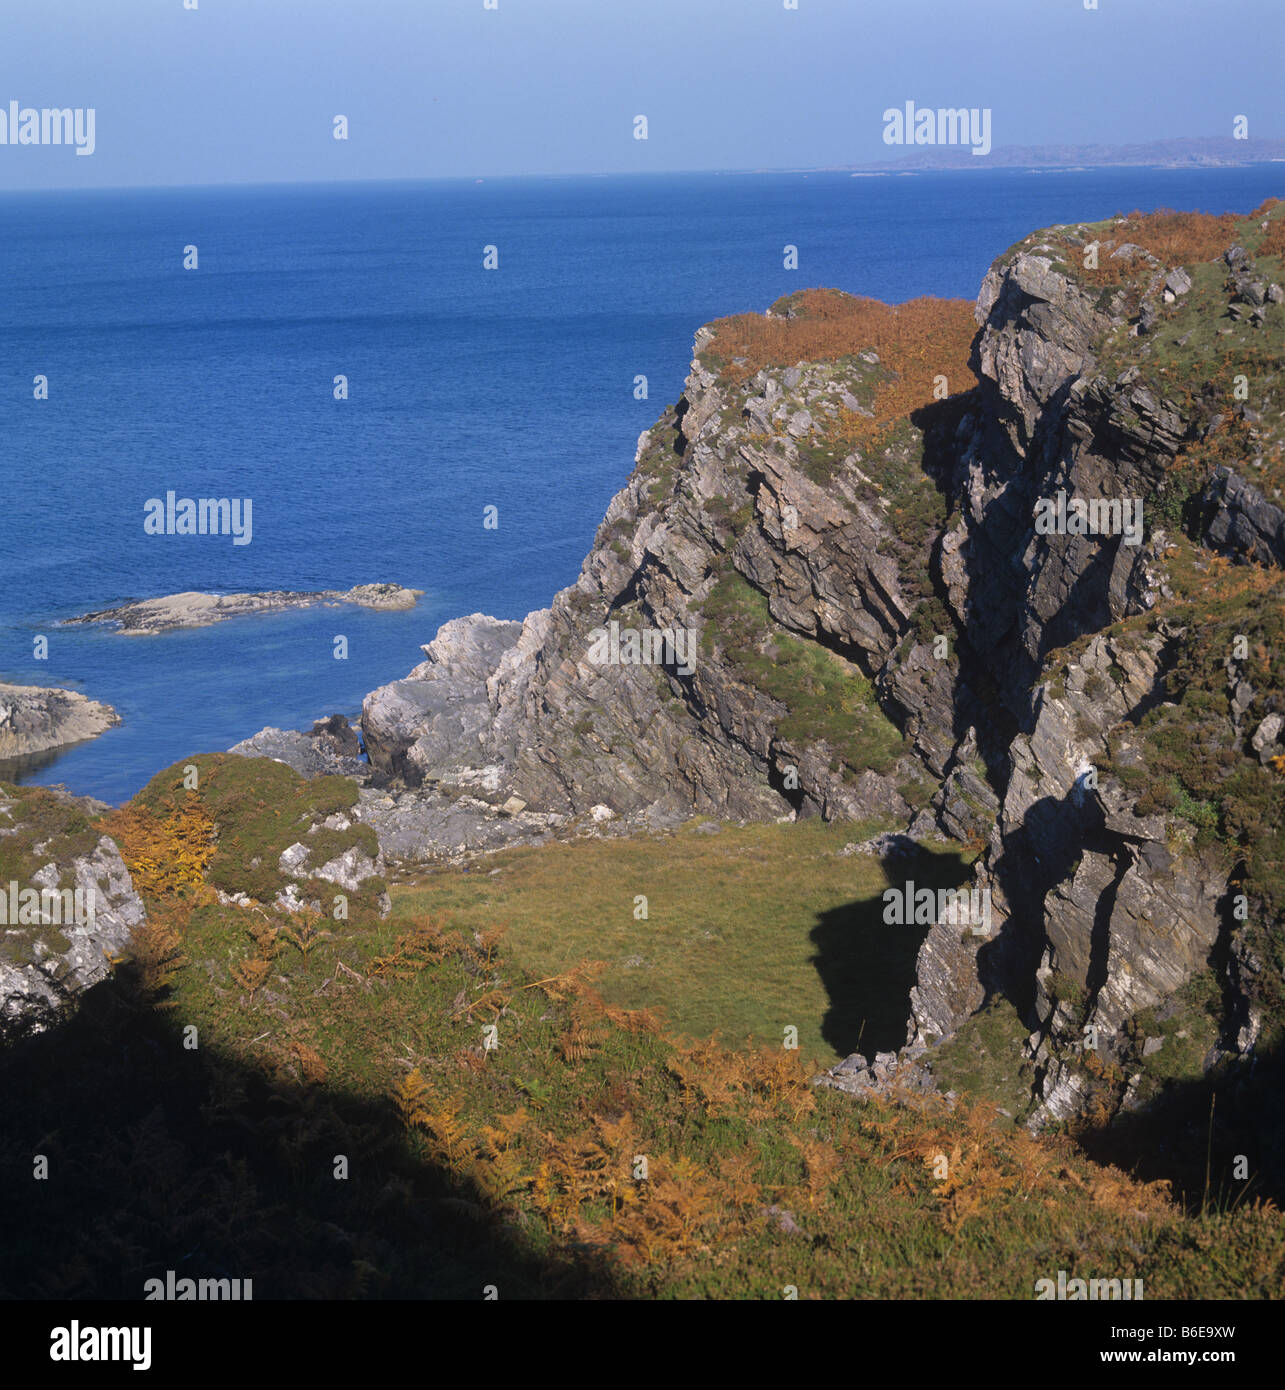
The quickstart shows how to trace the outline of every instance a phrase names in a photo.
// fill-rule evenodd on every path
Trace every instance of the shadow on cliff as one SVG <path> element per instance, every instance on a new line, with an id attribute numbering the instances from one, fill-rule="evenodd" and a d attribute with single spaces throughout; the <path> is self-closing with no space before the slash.
<path id="1" fill-rule="evenodd" d="M 812 960 L 829 1000 L 821 1029 L 825 1041 L 844 1057 L 859 1050 L 869 1057 L 880 1051 L 898 1051 L 906 1041 L 910 989 L 914 986 L 919 948 L 930 926 L 886 923 L 882 894 L 821 913 L 809 937 L 817 950 Z M 915 851 L 883 857 L 880 862 L 890 886 L 901 892 L 908 881 L 918 888 L 956 888 L 971 881 L 971 867 L 958 852 L 935 853 L 916 846 Z"/>
<path id="2" fill-rule="evenodd" d="M 1169 1180 L 1174 1196 L 1191 1211 L 1265 1198 L 1285 1206 L 1285 1060 L 1278 1049 L 1244 1059 L 1228 1056 L 1203 1078 L 1169 1081 L 1154 1099 L 1136 1110 L 1118 1112 L 1106 1126 L 1076 1131 L 1081 1146 L 1094 1159 L 1120 1167 L 1144 1181 Z M 1087 1015 L 1107 978 L 1111 920 L 1120 883 L 1131 861 L 1126 840 L 1106 828 L 1101 804 L 1095 795 L 1071 793 L 1063 798 L 1044 797 L 1030 806 L 1020 827 L 1006 837 L 998 873 L 1011 913 L 1001 932 L 978 953 L 979 972 L 988 992 L 1004 992 L 1030 1028 L 1038 1025 L 1033 1010 L 1035 975 L 1043 950 L 1045 897 L 1056 885 L 1071 878 L 1080 855 L 1092 851 L 1112 860 L 1115 876 L 1097 897 L 1090 939 L 1084 1005 Z M 1231 895 L 1220 905 L 1227 921 L 1209 960 L 1219 978 L 1225 978 Z M 1222 1044 L 1227 1049 L 1243 1019 L 1232 1007 L 1237 1001 L 1224 994 Z M 1247 1177 L 1235 1178 L 1238 1156 L 1243 1156 Z"/>
<path id="3" fill-rule="evenodd" d="M 1248 1059 L 1233 1059 L 1202 1079 L 1172 1083 L 1145 1108 L 1117 1114 L 1108 1126 L 1077 1135 L 1081 1146 L 1094 1160 L 1115 1165 L 1145 1181 L 1168 1179 L 1174 1197 L 1190 1211 L 1221 1210 L 1263 1198 L 1285 1207 L 1285 1060 L 1279 1048 Z M 1242 1177 L 1237 1176 L 1238 1160 L 1243 1160 Z"/>
<path id="4" fill-rule="evenodd" d="M 480 1300 L 489 1284 L 504 1298 L 609 1298 L 617 1291 L 603 1261 L 587 1249 L 572 1259 L 547 1258 L 491 1216 L 488 1200 L 474 1185 L 413 1154 L 395 1108 L 326 1084 L 280 1083 L 209 1048 L 184 1050 L 182 1023 L 171 1014 L 141 1007 L 115 977 L 83 995 L 79 1012 L 45 1032 L 0 1041 L 0 1299 L 53 1298 L 142 1299 L 150 1277 L 253 1279 L 254 1299 L 450 1298 Z M 348 1159 L 349 1177 L 335 1178 L 335 1156 Z M 47 1178 L 34 1178 L 39 1154 L 47 1159 Z"/>
<path id="5" fill-rule="evenodd" d="M 1167 1179 L 1174 1195 L 1189 1211 L 1220 1210 L 1262 1198 L 1285 1207 L 1285 1059 L 1278 1045 L 1240 1055 L 1236 1039 L 1251 1024 L 1247 996 L 1232 986 L 1233 938 L 1237 925 L 1234 891 L 1230 886 L 1218 903 L 1223 927 L 1207 961 L 1220 985 L 1217 1015 L 1219 1055 L 1203 1076 L 1169 1080 L 1157 1096 L 1137 1109 L 1118 1112 L 1108 1125 L 1081 1135 L 1081 1144 L 1091 1156 L 1132 1172 L 1144 1180 Z"/>
<path id="6" fill-rule="evenodd" d="M 944 623 L 959 667 L 950 702 L 950 728 L 956 745 L 974 730 L 990 788 L 1000 800 L 1010 772 L 1009 748 L 1021 725 L 1004 697 L 1006 678 L 999 673 L 985 631 L 979 632 L 975 613 L 962 625 L 949 602 L 949 587 L 943 568 L 941 537 L 928 546 L 925 580 L 938 605 L 937 618 Z M 958 433 L 969 413 L 978 409 L 981 397 L 977 387 L 915 408 L 908 417 L 922 435 L 922 470 L 943 497 L 950 514 L 958 449 Z M 988 595 L 983 626 L 1016 631 L 1020 602 L 1020 592 L 1006 579 L 1008 586 Z M 1004 573 L 977 560 L 966 546 L 962 559 L 975 593 L 981 579 L 994 584 Z M 905 732 L 904 721 L 893 708 L 886 711 Z"/>
<path id="7" fill-rule="evenodd" d="M 1103 806 L 1094 792 L 1074 788 L 1062 797 L 1043 797 L 1032 803 L 1017 826 L 1003 835 L 1003 852 L 995 865 L 996 881 L 1008 906 L 1008 917 L 996 936 L 978 951 L 978 973 L 988 995 L 1001 991 L 1014 1005 L 1025 1023 L 1033 1028 L 1038 1022 L 1034 1014 L 1036 974 L 1043 953 L 1045 898 L 1056 886 L 1073 878 L 1077 863 L 1087 851 L 1109 858 L 1116 867 L 1112 884 L 1097 899 L 1085 988 L 1090 1006 L 1106 979 L 1110 921 L 1120 881 L 1129 866 L 1123 839 L 1106 830 Z"/>

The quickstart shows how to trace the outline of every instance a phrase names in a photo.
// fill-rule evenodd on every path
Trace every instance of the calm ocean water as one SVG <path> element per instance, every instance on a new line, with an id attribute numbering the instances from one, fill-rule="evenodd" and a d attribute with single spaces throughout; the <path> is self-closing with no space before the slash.
<path id="1" fill-rule="evenodd" d="M 0 442 L 5 500 L 0 576 L 0 679 L 80 689 L 117 707 L 125 724 L 23 775 L 118 802 L 164 766 L 193 752 L 223 749 L 267 724 L 299 728 L 335 710 L 355 715 L 365 692 L 408 671 L 443 620 L 477 610 L 519 619 L 573 580 L 607 503 L 629 474 L 637 436 L 681 390 L 695 329 L 715 316 L 764 307 L 786 291 L 821 284 L 896 301 L 923 294 L 973 297 L 991 260 L 1039 226 L 1163 206 L 1243 213 L 1282 189 L 1279 171 L 1262 165 L 1238 170 L 948 174 L 859 179 L 837 174 L 702 175 L 0 195 Z M 55 626 L 60 618 L 118 602 L 180 591 L 338 588 L 389 579 L 427 591 L 416 611 L 392 614 L 324 608 L 150 638 Z M 166 494 L 252 498 L 253 541 L 144 534 L 144 502 Z M 35 374 L 49 377 L 49 401 L 32 400 Z M 185 245 L 199 246 L 199 271 L 181 268 Z M 333 377 L 349 377 L 350 400 L 332 399 Z M 483 246 L 499 248 L 499 270 L 482 270 Z M 781 268 L 786 243 L 799 247 L 799 270 Z M 482 529 L 485 506 L 499 507 L 499 530 Z M 33 660 L 35 635 L 49 637 L 48 660 Z M 649 377 L 650 400 L 633 398 L 637 374 Z M 334 660 L 332 639 L 347 636 L 349 659 Z"/>

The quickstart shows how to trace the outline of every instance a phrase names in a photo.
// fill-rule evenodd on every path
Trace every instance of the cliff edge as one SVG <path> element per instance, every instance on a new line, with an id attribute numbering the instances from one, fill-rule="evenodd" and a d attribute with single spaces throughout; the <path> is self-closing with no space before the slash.
<path id="1" fill-rule="evenodd" d="M 390 826 L 399 806 L 479 806 L 510 834 L 540 835 L 581 817 L 658 825 L 701 813 L 727 818 L 875 819 L 914 837 L 951 837 L 975 855 L 975 886 L 989 904 L 986 932 L 937 923 L 921 948 L 906 1040 L 920 1049 L 962 1035 L 1002 1007 L 1021 1061 L 1025 1118 L 1032 1124 L 1141 1103 L 1179 1063 L 1195 1073 L 1244 1064 L 1280 1031 L 1285 702 L 1278 664 L 1285 534 L 1280 386 L 1285 206 L 1271 200 L 1246 218 L 1162 213 L 1045 229 L 1008 250 L 988 272 L 976 302 L 919 300 L 895 308 L 830 290 L 807 291 L 700 330 L 684 393 L 639 440 L 633 474 L 609 507 L 577 582 L 520 624 L 476 615 L 445 624 L 410 675 L 367 696 L 361 726 Z"/>

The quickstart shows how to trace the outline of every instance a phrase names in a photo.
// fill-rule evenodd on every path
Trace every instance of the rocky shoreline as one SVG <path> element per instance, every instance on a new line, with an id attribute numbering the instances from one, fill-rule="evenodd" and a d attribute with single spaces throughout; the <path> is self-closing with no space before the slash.
<path id="1" fill-rule="evenodd" d="M 109 705 L 72 690 L 0 683 L 0 763 L 24 758 L 93 738 L 122 722 L 118 713 Z"/>
<path id="2" fill-rule="evenodd" d="M 128 603 L 66 619 L 60 626 L 113 623 L 120 632 L 131 635 L 150 635 L 207 626 L 236 617 L 310 607 L 320 603 L 356 605 L 382 611 L 412 609 L 424 591 L 389 583 L 373 583 L 353 587 L 346 591 L 268 591 L 223 595 L 192 591 Z"/>
<path id="3" fill-rule="evenodd" d="M 304 777 L 346 776 L 360 783 L 354 818 L 374 829 L 383 858 L 396 870 L 412 872 L 429 864 L 459 863 L 504 848 L 545 843 L 554 838 L 584 834 L 626 834 L 676 823 L 680 816 L 664 822 L 654 817 L 620 817 L 605 804 L 596 804 L 581 816 L 529 809 L 523 799 L 500 790 L 499 768 L 482 768 L 450 785 L 427 781 L 409 788 L 365 759 L 359 735 L 342 713 L 315 722 L 311 731 L 265 728 L 227 750 L 243 757 L 266 757 L 285 764 Z"/>

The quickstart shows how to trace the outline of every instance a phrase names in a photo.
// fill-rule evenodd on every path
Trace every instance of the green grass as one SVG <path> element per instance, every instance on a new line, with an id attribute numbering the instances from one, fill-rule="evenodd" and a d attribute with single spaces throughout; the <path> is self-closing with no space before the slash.
<path id="1" fill-rule="evenodd" d="M 564 970 L 585 958 L 608 962 L 599 987 L 610 1000 L 631 1009 L 660 1005 L 673 1032 L 701 1037 L 717 1033 L 730 1045 L 748 1038 L 780 1045 L 785 1025 L 797 1027 L 801 1051 L 828 1066 L 844 1054 L 829 1040 L 854 1037 L 866 1015 L 903 1035 L 907 996 L 886 1000 L 890 966 L 906 985 L 907 958 L 917 947 L 924 930 L 883 926 L 881 894 L 889 880 L 875 857 L 836 855 L 844 844 L 870 833 L 875 826 L 833 825 L 818 820 L 779 825 L 725 826 L 715 835 L 688 825 L 670 836 L 574 843 L 505 851 L 470 869 L 442 869 L 414 887 L 393 888 L 395 908 L 402 913 L 426 912 L 472 931 L 505 923 L 504 951 L 511 962 L 537 979 Z M 844 1026 L 825 1023 L 832 1005 L 827 980 L 852 1015 Z M 931 859 L 919 876 L 927 883 L 934 863 L 945 880 L 958 861 L 950 854 Z M 634 920 L 634 897 L 647 896 L 648 920 Z"/>
<path id="2" fill-rule="evenodd" d="M 1142 1011 L 1131 1020 L 1130 1032 L 1140 1046 L 1148 1039 L 1159 1038 L 1163 1044 L 1160 1049 L 1140 1058 L 1135 1065 L 1142 1078 L 1137 1091 L 1138 1101 L 1149 1101 L 1166 1087 L 1204 1081 L 1204 1058 L 1218 1039 L 1221 1008 L 1220 986 L 1214 970 L 1207 969 L 1190 978 L 1163 1006 Z"/>
<path id="3" fill-rule="evenodd" d="M 950 1039 L 933 1050 L 929 1056 L 931 1071 L 941 1090 L 953 1090 L 972 1099 L 992 1102 L 1005 1111 L 1009 1125 L 1023 1121 L 1034 1107 L 1031 1091 L 1033 1073 L 1021 1050 L 1028 1037 L 1028 1031 L 1010 1002 L 997 995 L 981 1012 L 966 1021 Z"/>
<path id="4" fill-rule="evenodd" d="M 905 749 L 901 733 L 880 709 L 870 681 L 857 666 L 815 642 L 785 631 L 772 621 L 766 597 L 734 570 L 728 568 L 706 598 L 701 609 L 706 620 L 704 642 L 721 642 L 726 660 L 738 677 L 787 707 L 778 727 L 781 737 L 804 744 L 826 742 L 842 762 L 855 773 L 867 769 L 886 774 Z"/>

